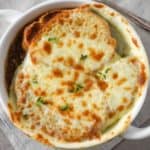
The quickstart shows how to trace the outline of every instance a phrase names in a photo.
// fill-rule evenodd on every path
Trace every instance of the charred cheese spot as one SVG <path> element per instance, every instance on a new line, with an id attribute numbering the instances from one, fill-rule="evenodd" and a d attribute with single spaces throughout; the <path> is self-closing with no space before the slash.
<path id="1" fill-rule="evenodd" d="M 138 59 L 136 57 L 132 57 L 134 58 L 129 59 L 130 62 L 134 64 L 138 63 Z"/>
<path id="2" fill-rule="evenodd" d="M 43 50 L 48 54 L 50 54 L 52 50 L 51 44 L 48 42 L 44 42 L 43 46 Z"/>
<path id="3" fill-rule="evenodd" d="M 94 113 L 93 112 L 92 117 L 96 122 L 96 123 L 100 123 L 101 122 L 101 118 L 96 114 Z"/>
<path id="4" fill-rule="evenodd" d="M 93 84 L 93 80 L 89 79 L 87 79 L 83 82 L 85 82 L 85 86 L 84 90 L 87 91 L 91 89 Z"/>
<path id="5" fill-rule="evenodd" d="M 84 115 L 82 116 L 88 117 L 90 115 L 90 111 L 89 110 L 85 110 L 82 114 Z"/>
<path id="6" fill-rule="evenodd" d="M 76 31 L 75 30 L 74 35 L 77 39 L 78 38 L 80 37 L 80 32 Z"/>
<path id="7" fill-rule="evenodd" d="M 82 101 L 82 106 L 85 107 L 87 106 L 87 102 L 86 101 Z"/>
<path id="8" fill-rule="evenodd" d="M 114 46 L 112 47 L 116 47 L 116 40 L 112 38 L 111 38 L 108 40 L 108 44 Z"/>
<path id="9" fill-rule="evenodd" d="M 61 41 L 58 42 L 58 47 L 61 48 L 63 47 L 64 43 Z"/>
<path id="10" fill-rule="evenodd" d="M 95 40 L 97 38 L 97 34 L 95 33 L 94 33 L 90 35 L 90 39 Z"/>
<path id="11" fill-rule="evenodd" d="M 95 109 L 99 110 L 98 106 L 94 103 L 92 105 L 93 109 L 94 109 L 97 110 Z"/>
<path id="12" fill-rule="evenodd" d="M 71 121 L 69 119 L 65 118 L 64 120 L 66 124 L 72 125 Z"/>
<path id="13" fill-rule="evenodd" d="M 64 62 L 64 57 L 58 57 L 57 60 L 59 62 Z"/>
<path id="14" fill-rule="evenodd" d="M 66 61 L 66 64 L 70 66 L 74 66 L 75 62 L 73 58 L 72 57 L 68 57 Z"/>
<path id="15" fill-rule="evenodd" d="M 78 46 L 78 48 L 82 49 L 84 46 L 84 44 L 83 43 L 79 43 Z"/>
<path id="16" fill-rule="evenodd" d="M 111 16 L 115 16 L 115 12 L 111 12 L 110 14 Z"/>
<path id="17" fill-rule="evenodd" d="M 44 138 L 42 134 L 37 134 L 36 137 L 36 139 L 44 144 L 52 146 L 52 145 L 49 141 L 48 139 Z"/>
<path id="18" fill-rule="evenodd" d="M 81 119 L 81 115 L 77 115 L 76 117 L 79 121 Z"/>
<path id="19" fill-rule="evenodd" d="M 105 53 L 101 52 L 97 53 L 95 49 L 91 48 L 89 48 L 90 55 L 95 61 L 99 61 L 103 58 L 104 54 Z"/>
<path id="20" fill-rule="evenodd" d="M 133 37 L 132 40 L 133 44 L 138 48 L 139 48 L 139 45 L 137 39 Z"/>
<path id="21" fill-rule="evenodd" d="M 118 107 L 117 110 L 120 111 L 120 112 L 124 110 L 124 106 L 122 105 Z"/>
<path id="22" fill-rule="evenodd" d="M 115 81 L 118 77 L 118 74 L 116 73 L 115 72 L 112 76 L 112 77 Z"/>
<path id="23" fill-rule="evenodd" d="M 59 20 L 59 24 L 63 25 L 65 21 L 63 18 L 60 18 Z"/>
<path id="24" fill-rule="evenodd" d="M 83 66 L 79 64 L 75 64 L 73 67 L 74 69 L 82 71 L 84 70 L 84 67 Z"/>
<path id="25" fill-rule="evenodd" d="M 124 104 L 125 102 L 125 104 L 129 102 L 129 101 L 125 96 L 122 100 Z"/>
<path id="26" fill-rule="evenodd" d="M 109 118 L 113 118 L 115 116 L 116 112 L 109 112 L 108 116 Z"/>
<path id="27" fill-rule="evenodd" d="M 147 79 L 146 73 L 145 70 L 145 65 L 143 64 L 141 64 L 141 72 L 140 72 L 138 80 L 140 85 L 143 86 L 145 83 Z"/>
<path id="28" fill-rule="evenodd" d="M 43 136 L 41 134 L 37 134 L 36 137 L 38 140 L 43 140 Z"/>
<path id="29" fill-rule="evenodd" d="M 21 116 L 21 112 L 15 112 L 11 114 L 11 117 L 13 121 L 17 123 L 18 122 L 20 122 Z"/>
<path id="30" fill-rule="evenodd" d="M 65 31 L 64 34 L 63 32 L 61 36 L 63 37 L 67 36 L 66 35 Z"/>
<path id="31" fill-rule="evenodd" d="M 105 91 L 107 89 L 108 85 L 105 81 L 100 80 L 98 82 L 97 80 L 98 87 L 101 89 L 99 90 Z"/>
<path id="32" fill-rule="evenodd" d="M 130 87 L 124 87 L 124 89 L 128 91 L 132 90 L 132 88 Z"/>
<path id="33" fill-rule="evenodd" d="M 31 127 L 32 131 L 33 130 L 35 129 L 35 125 L 32 124 Z"/>
<path id="34" fill-rule="evenodd" d="M 61 78 L 59 77 L 63 77 L 63 73 L 59 68 L 55 68 L 55 70 L 54 68 L 52 72 L 54 76 L 54 77 Z"/>
<path id="35" fill-rule="evenodd" d="M 23 85 L 22 89 L 26 91 L 27 90 L 29 89 L 30 85 L 30 83 L 28 82 Z"/>
<path id="36" fill-rule="evenodd" d="M 61 83 L 63 86 L 67 86 L 72 87 L 74 84 L 74 82 L 70 80 L 66 81 L 62 81 Z"/>
<path id="37" fill-rule="evenodd" d="M 119 85 L 125 84 L 124 83 L 128 80 L 125 78 L 123 78 L 117 81 L 118 86 Z"/>
<path id="38" fill-rule="evenodd" d="M 23 97 L 19 99 L 19 102 L 24 103 L 26 103 L 26 99 L 27 98 Z"/>
<path id="39" fill-rule="evenodd" d="M 97 8 L 101 8 L 106 7 L 102 4 L 95 4 L 93 5 Z"/>
<path id="40" fill-rule="evenodd" d="M 37 88 L 34 92 L 35 95 L 38 96 L 46 96 L 47 95 L 46 91 L 42 90 L 41 88 Z"/>
<path id="41" fill-rule="evenodd" d="M 32 63 L 35 64 L 39 63 L 38 62 L 37 56 L 36 55 L 37 51 L 35 51 L 31 52 L 31 55 L 30 55 Z"/>
<path id="42" fill-rule="evenodd" d="M 60 95 L 64 93 L 64 90 L 62 89 L 57 89 L 56 92 L 57 95 Z"/>
<path id="43" fill-rule="evenodd" d="M 19 73 L 18 78 L 21 80 L 25 79 L 24 78 L 24 74 L 23 73 Z"/>
<path id="44" fill-rule="evenodd" d="M 45 101 L 45 104 L 54 105 L 54 102 L 52 100 L 49 100 Z"/>
<path id="45" fill-rule="evenodd" d="M 79 76 L 79 72 L 75 72 L 74 75 L 74 81 L 78 80 Z"/>
<path id="46" fill-rule="evenodd" d="M 74 94 L 76 97 L 81 97 L 85 94 L 82 92 L 78 92 Z"/>

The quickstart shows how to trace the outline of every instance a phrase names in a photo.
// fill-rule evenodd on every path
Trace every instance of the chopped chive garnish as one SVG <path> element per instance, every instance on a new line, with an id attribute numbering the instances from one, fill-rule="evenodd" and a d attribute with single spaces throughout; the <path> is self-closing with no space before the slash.
<path id="1" fill-rule="evenodd" d="M 67 104 L 60 106 L 60 110 L 65 111 L 69 109 L 69 105 Z"/>
<path id="2" fill-rule="evenodd" d="M 83 87 L 81 84 L 76 84 L 75 91 L 76 92 L 80 91 Z"/>
<path id="3" fill-rule="evenodd" d="M 106 75 L 111 69 L 111 68 L 107 68 L 105 71 Z"/>
<path id="4" fill-rule="evenodd" d="M 104 80 L 106 80 L 107 76 L 107 74 L 111 69 L 112 68 L 108 68 L 103 71 L 104 72 L 98 71 L 96 74 L 96 76 L 101 79 Z"/>
<path id="5" fill-rule="evenodd" d="M 38 76 L 34 76 L 32 80 L 33 85 L 34 84 L 38 84 L 37 77 Z"/>
<path id="6" fill-rule="evenodd" d="M 77 84 L 74 85 L 73 89 L 69 90 L 69 92 L 74 92 L 74 93 L 78 92 L 82 89 L 84 88 L 82 84 L 77 83 Z"/>
<path id="7" fill-rule="evenodd" d="M 82 60 L 82 61 L 87 59 L 88 57 L 88 55 L 81 54 L 80 60 Z"/>
<path id="8" fill-rule="evenodd" d="M 36 105 L 41 106 L 43 104 L 45 104 L 44 100 L 40 97 L 39 97 L 36 102 Z"/>
<path id="9" fill-rule="evenodd" d="M 35 79 L 34 79 L 31 81 L 35 84 L 37 84 L 39 82 Z"/>
<path id="10" fill-rule="evenodd" d="M 99 71 L 99 72 L 96 73 L 96 76 L 101 79 L 104 80 L 106 80 L 106 74 L 103 73 Z"/>
<path id="11" fill-rule="evenodd" d="M 58 38 L 54 37 L 49 37 L 48 40 L 50 42 L 58 42 Z"/>

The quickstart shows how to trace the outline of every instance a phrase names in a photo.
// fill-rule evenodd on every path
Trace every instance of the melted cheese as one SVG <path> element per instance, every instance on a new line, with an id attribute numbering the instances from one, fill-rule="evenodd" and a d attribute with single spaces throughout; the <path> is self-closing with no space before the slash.
<path id="1" fill-rule="evenodd" d="M 80 142 L 92 139 L 100 138 L 103 131 L 117 120 L 127 111 L 134 102 L 139 93 L 140 86 L 138 82 L 141 69 L 140 66 L 140 61 L 132 56 L 129 56 L 125 58 L 120 58 L 115 51 L 116 40 L 112 38 L 107 22 L 86 9 L 81 10 L 75 9 L 64 13 L 69 15 L 64 17 L 62 12 L 52 20 L 36 41 L 30 45 L 28 52 L 24 61 L 20 68 L 17 71 L 12 84 L 11 92 L 15 94 L 16 106 L 11 110 L 12 118 L 16 125 L 33 137 L 38 139 L 45 138 L 44 143 L 67 142 Z M 14 102 L 14 97 L 10 96 L 10 103 Z M 136 59 L 136 63 L 131 60 Z M 62 15 L 64 18 L 62 21 Z"/>

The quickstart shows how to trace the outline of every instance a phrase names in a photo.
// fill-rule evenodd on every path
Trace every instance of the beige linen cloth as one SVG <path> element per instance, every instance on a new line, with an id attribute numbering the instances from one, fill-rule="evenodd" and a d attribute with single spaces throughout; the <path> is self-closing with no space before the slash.
<path id="1" fill-rule="evenodd" d="M 7 117 L 4 113 L 2 108 L 0 105 L 0 128 L 6 136 L 12 145 L 12 147 L 16 150 L 52 150 L 55 148 L 49 148 L 29 138 L 13 126 L 10 122 Z M 131 10 L 138 14 L 138 15 L 147 19 L 150 20 L 150 15 L 149 11 L 150 7 L 150 0 L 122 0 L 115 0 L 118 4 Z M 13 9 L 17 11 L 23 12 L 30 8 L 31 7 L 38 4 L 42 2 L 44 2 L 44 0 L 0 0 L 0 11 L 3 9 Z M 134 124 L 138 126 L 143 125 L 141 124 L 150 118 L 150 105 L 149 98 L 150 94 L 148 94 L 147 97 L 144 107 L 138 117 L 135 121 Z M 0 15 L 0 38 L 7 29 L 10 24 L 10 22 L 14 15 L 16 15 L 15 12 L 13 13 L 7 13 L 4 15 Z M 110 150 L 114 148 L 123 138 L 121 137 L 117 137 L 111 141 L 105 144 L 104 144 L 90 148 L 88 148 L 88 150 L 92 149 L 93 150 Z M 150 37 L 149 33 L 146 32 L 134 25 L 137 31 L 140 35 L 147 50 L 148 55 L 150 56 Z"/>

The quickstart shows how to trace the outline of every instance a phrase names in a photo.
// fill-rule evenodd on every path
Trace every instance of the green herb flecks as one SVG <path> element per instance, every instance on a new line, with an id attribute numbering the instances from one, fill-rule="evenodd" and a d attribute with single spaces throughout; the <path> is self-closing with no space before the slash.
<path id="1" fill-rule="evenodd" d="M 31 79 L 32 84 L 38 84 L 37 74 L 36 76 L 35 74 L 35 76 L 33 76 L 32 81 Z"/>
<path id="2" fill-rule="evenodd" d="M 69 91 L 69 92 L 76 93 L 82 90 L 84 87 L 82 84 L 76 83 L 78 84 L 75 84 L 73 88 L 70 90 Z"/>
<path id="3" fill-rule="evenodd" d="M 81 54 L 80 60 L 83 61 L 87 59 L 88 57 L 88 55 Z"/>
<path id="4" fill-rule="evenodd" d="M 28 119 L 28 115 L 26 114 L 24 114 L 22 115 L 24 120 L 27 120 Z"/>
<path id="5" fill-rule="evenodd" d="M 107 68 L 105 71 L 106 75 L 111 69 L 111 68 Z"/>
<path id="6" fill-rule="evenodd" d="M 50 42 L 56 42 L 56 43 L 60 40 L 56 37 L 49 37 L 48 40 Z"/>
<path id="7" fill-rule="evenodd" d="M 65 111 L 69 109 L 69 105 L 67 104 L 60 106 L 60 110 L 63 111 Z"/>
<path id="8" fill-rule="evenodd" d="M 36 80 L 35 77 L 32 81 L 33 84 L 38 84 L 37 78 Z"/>
<path id="9" fill-rule="evenodd" d="M 106 80 L 106 74 L 99 71 L 96 73 L 96 76 L 102 80 Z"/>
<path id="10" fill-rule="evenodd" d="M 45 105 L 44 99 L 43 101 L 42 97 L 39 97 L 36 101 L 36 105 L 39 106 L 43 105 L 44 103 Z"/>
<path id="11" fill-rule="evenodd" d="M 98 71 L 96 74 L 96 76 L 102 80 L 106 80 L 108 72 L 112 69 L 110 68 L 108 68 L 103 71 L 104 72 Z"/>

